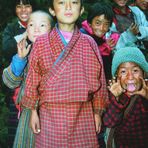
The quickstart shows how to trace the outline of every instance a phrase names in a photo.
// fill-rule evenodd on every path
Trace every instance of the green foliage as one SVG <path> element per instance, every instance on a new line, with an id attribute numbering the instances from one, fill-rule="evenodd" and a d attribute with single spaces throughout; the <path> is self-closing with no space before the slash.
<path id="1" fill-rule="evenodd" d="M 5 147 L 7 142 L 8 134 L 8 129 L 7 125 L 8 125 L 7 121 L 9 113 L 9 111 L 7 107 L 6 108 L 5 97 L 4 93 L 0 92 L 0 145 L 1 147 Z"/>
<path id="2" fill-rule="evenodd" d="M 0 147 L 6 147 L 7 143 L 8 133 L 7 118 L 8 120 L 9 111 L 6 105 L 5 100 L 5 92 L 3 90 L 3 84 L 1 78 L 1 76 L 0 79 Z M 2 71 L 4 66 L 3 60 L 1 59 L 3 59 L 2 56 L 1 52 L 0 50 L 0 77 L 1 75 L 2 75 Z M 1 49 L 1 38 L 2 34 L 0 31 L 0 49 Z"/>

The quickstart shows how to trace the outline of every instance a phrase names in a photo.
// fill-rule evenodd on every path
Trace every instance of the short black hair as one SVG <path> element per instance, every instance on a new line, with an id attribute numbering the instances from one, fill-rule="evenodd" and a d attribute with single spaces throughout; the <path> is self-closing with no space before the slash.
<path id="1" fill-rule="evenodd" d="M 31 5 L 30 0 L 16 0 L 16 5 L 24 4 L 24 5 L 28 4 Z"/>
<path id="2" fill-rule="evenodd" d="M 89 8 L 88 11 L 87 19 L 88 23 L 90 23 L 91 24 L 94 17 L 99 16 L 103 14 L 106 16 L 104 17 L 110 21 L 110 26 L 112 22 L 114 17 L 114 13 L 111 6 L 105 2 L 98 2 L 96 3 Z"/>
<path id="3" fill-rule="evenodd" d="M 48 0 L 49 6 L 51 9 L 54 9 L 53 4 L 54 0 Z M 81 0 L 81 8 L 83 5 L 83 0 Z"/>

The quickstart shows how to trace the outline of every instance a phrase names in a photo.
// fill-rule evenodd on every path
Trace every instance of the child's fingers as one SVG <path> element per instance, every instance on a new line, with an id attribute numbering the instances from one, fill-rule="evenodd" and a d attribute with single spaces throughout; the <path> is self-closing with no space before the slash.
<path id="1" fill-rule="evenodd" d="M 146 86 L 148 86 L 148 79 L 144 79 Z"/>
<path id="2" fill-rule="evenodd" d="M 41 129 L 40 131 L 40 125 L 38 124 L 36 124 L 36 132 L 37 134 L 40 133 Z"/>
<path id="3" fill-rule="evenodd" d="M 142 82 L 142 86 L 145 87 L 147 87 L 148 83 L 148 79 L 143 79 L 141 76 L 140 78 Z"/>

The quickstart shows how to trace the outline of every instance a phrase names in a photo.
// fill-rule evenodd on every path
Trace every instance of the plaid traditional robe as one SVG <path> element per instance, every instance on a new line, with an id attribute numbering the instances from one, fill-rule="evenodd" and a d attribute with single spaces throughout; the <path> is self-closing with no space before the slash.
<path id="1" fill-rule="evenodd" d="M 34 109 L 36 100 L 39 99 L 40 110 L 40 114 L 41 130 L 40 134 L 36 135 L 36 147 L 64 148 L 68 147 L 69 148 L 75 147 L 82 148 L 94 148 L 98 147 L 97 139 L 95 130 L 94 117 L 94 111 L 99 113 L 100 111 L 104 110 L 105 104 L 108 97 L 106 89 L 106 84 L 105 79 L 104 72 L 102 68 L 102 60 L 98 49 L 96 44 L 92 38 L 79 32 L 80 31 L 76 28 L 74 32 L 71 40 L 65 48 L 58 33 L 55 27 L 50 34 L 47 34 L 39 38 L 34 45 L 30 58 L 30 66 L 27 77 L 25 95 L 22 100 L 23 105 L 29 108 Z M 65 51 L 63 55 L 58 62 L 54 64 L 56 60 L 60 54 L 63 49 Z M 91 95 L 93 91 L 95 96 L 91 97 L 87 97 Z"/>
<path id="2" fill-rule="evenodd" d="M 121 94 L 123 95 L 119 96 L 119 101 L 117 102 L 115 97 L 111 94 L 109 100 L 110 102 L 108 107 L 107 108 L 103 118 L 104 124 L 105 125 L 110 128 L 114 127 L 116 128 L 114 134 L 114 140 L 116 147 L 117 148 L 147 148 L 148 146 L 148 101 L 147 99 L 142 97 L 143 96 L 134 95 L 130 97 L 129 97 L 125 94 Z M 136 97 L 136 100 L 130 109 L 128 113 L 124 119 L 124 113 L 131 99 L 135 98 L 133 97 Z"/>

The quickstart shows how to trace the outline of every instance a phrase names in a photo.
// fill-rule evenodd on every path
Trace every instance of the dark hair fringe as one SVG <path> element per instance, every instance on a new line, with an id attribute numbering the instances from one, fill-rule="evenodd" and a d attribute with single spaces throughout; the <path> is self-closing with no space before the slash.
<path id="1" fill-rule="evenodd" d="M 16 5 L 24 4 L 24 5 L 28 4 L 32 4 L 30 2 L 30 0 L 16 0 Z"/>
<path id="2" fill-rule="evenodd" d="M 55 9 L 53 7 L 53 1 L 55 0 L 48 0 L 48 5 L 51 9 Z M 83 1 L 85 0 L 81 0 L 81 8 L 83 5 Z"/>
<path id="3" fill-rule="evenodd" d="M 103 14 L 105 15 L 105 18 L 109 20 L 111 25 L 112 22 L 114 17 L 114 13 L 111 6 L 105 2 L 98 2 L 96 3 L 89 8 L 88 10 L 87 21 L 91 24 L 94 17 L 99 16 Z"/>

